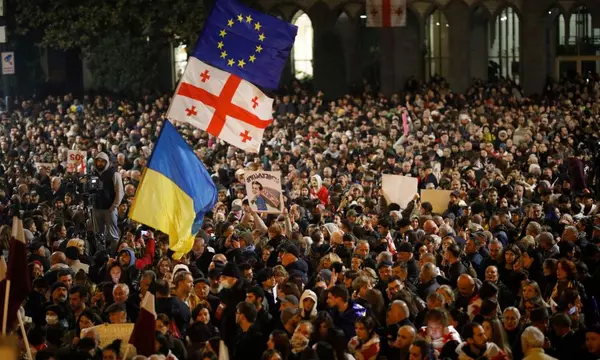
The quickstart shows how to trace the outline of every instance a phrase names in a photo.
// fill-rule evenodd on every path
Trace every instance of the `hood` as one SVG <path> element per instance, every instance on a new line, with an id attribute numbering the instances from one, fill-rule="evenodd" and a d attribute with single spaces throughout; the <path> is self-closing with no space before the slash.
<path id="1" fill-rule="evenodd" d="M 174 277 L 178 271 L 183 270 L 189 272 L 189 269 L 187 265 L 183 264 L 178 264 L 174 266 L 172 273 L 171 283 L 173 283 Z"/>
<path id="2" fill-rule="evenodd" d="M 312 318 L 316 317 L 317 313 L 317 304 L 318 302 L 316 293 L 311 290 L 308 289 L 303 292 L 299 301 L 300 305 L 301 310 L 302 308 L 301 314 L 303 318 L 307 315 L 303 306 L 303 300 L 307 298 L 313 299 L 314 303 L 309 315 L 311 319 Z"/>
<path id="3" fill-rule="evenodd" d="M 131 266 L 135 264 L 136 258 L 134 251 L 131 248 L 127 247 L 119 252 L 119 255 L 125 252 L 126 252 L 129 254 L 130 258 L 130 262 L 127 266 Z"/>
<path id="4" fill-rule="evenodd" d="M 97 171 L 101 173 L 105 171 L 109 168 L 110 164 L 110 160 L 108 156 L 105 152 L 101 152 L 99 153 L 98 153 L 94 159 L 94 160 L 99 159 L 105 160 L 106 162 L 106 164 L 104 168 L 102 169 L 97 169 Z"/>
<path id="5" fill-rule="evenodd" d="M 321 175 L 316 174 L 311 177 L 311 180 L 314 179 L 318 180 L 317 181 L 317 185 L 318 183 L 317 189 L 320 189 L 322 185 L 322 180 L 320 176 Z"/>

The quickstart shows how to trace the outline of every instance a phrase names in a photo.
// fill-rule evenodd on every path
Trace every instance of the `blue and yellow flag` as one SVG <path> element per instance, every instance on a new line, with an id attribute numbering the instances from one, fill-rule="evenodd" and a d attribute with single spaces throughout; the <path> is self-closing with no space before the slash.
<path id="1" fill-rule="evenodd" d="M 175 258 L 191 251 L 195 235 L 200 230 L 205 212 L 211 211 L 217 200 L 218 191 L 208 172 L 200 160 L 169 121 L 165 121 L 164 126 L 157 141 L 136 193 L 129 215 L 131 219 L 161 231 L 169 235 L 169 248 L 175 252 Z"/>
<path id="2" fill-rule="evenodd" d="M 275 17 L 257 11 L 235 0 L 217 0 L 214 8 L 204 26 L 193 55 L 200 60 L 238 76 L 260 87 L 274 89 L 278 87 L 281 74 L 291 52 L 297 32 L 297 27 Z"/>

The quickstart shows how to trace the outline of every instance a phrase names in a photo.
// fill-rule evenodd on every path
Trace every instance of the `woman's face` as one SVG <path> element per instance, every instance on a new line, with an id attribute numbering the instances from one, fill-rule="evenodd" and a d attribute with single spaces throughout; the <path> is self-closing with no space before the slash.
<path id="1" fill-rule="evenodd" d="M 567 278 L 567 273 L 564 269 L 562 264 L 559 263 L 557 267 L 557 273 L 556 271 L 557 279 L 560 280 L 566 280 Z"/>
<path id="2" fill-rule="evenodd" d="M 491 323 L 488 321 L 484 321 L 482 325 L 483 326 L 486 337 L 491 340 L 492 338 L 492 332 L 493 332 Z"/>
<path id="3" fill-rule="evenodd" d="M 326 337 L 328 333 L 328 328 L 326 322 L 323 321 L 320 325 L 319 328 L 319 333 L 322 338 Z"/>
<path id="4" fill-rule="evenodd" d="M 210 314 L 208 310 L 209 309 L 203 309 L 198 313 L 197 320 L 197 321 L 202 322 L 200 323 L 208 324 L 210 320 Z"/>
<path id="5" fill-rule="evenodd" d="M 273 350 L 271 349 L 275 349 L 275 343 L 273 339 L 273 337 L 274 336 L 270 335 L 267 343 L 267 348 Z"/>
<path id="6" fill-rule="evenodd" d="M 163 261 L 159 266 L 159 272 L 164 275 L 165 274 L 170 271 L 170 267 L 168 262 L 167 261 Z"/>
<path id="7" fill-rule="evenodd" d="M 515 263 L 516 258 L 515 253 L 509 250 L 505 252 L 505 259 L 506 263 L 511 265 Z"/>
<path id="8" fill-rule="evenodd" d="M 113 350 L 104 350 L 103 353 L 103 360 L 117 360 L 117 357 Z"/>
<path id="9" fill-rule="evenodd" d="M 81 316 L 79 320 L 79 324 L 80 330 L 86 329 L 91 327 L 95 325 L 94 324 L 90 319 L 85 316 Z"/>
<path id="10" fill-rule="evenodd" d="M 121 276 L 121 270 L 118 266 L 114 266 L 116 267 L 111 268 L 110 273 L 111 279 L 113 279 L 113 282 L 117 283 Z"/>
<path id="11" fill-rule="evenodd" d="M 512 331 L 516 329 L 519 323 L 519 318 L 514 311 L 506 311 L 504 314 L 504 322 L 503 320 L 505 330 L 510 331 Z"/>
<path id="12" fill-rule="evenodd" d="M 365 327 L 362 323 L 359 322 L 355 324 L 355 329 L 357 336 L 359 340 L 364 341 L 368 340 L 369 336 L 369 335 Z"/>
<path id="13" fill-rule="evenodd" d="M 537 295 L 535 290 L 533 286 L 529 285 L 526 285 L 523 289 L 523 294 L 522 294 L 524 299 L 527 300 L 533 299 Z"/>

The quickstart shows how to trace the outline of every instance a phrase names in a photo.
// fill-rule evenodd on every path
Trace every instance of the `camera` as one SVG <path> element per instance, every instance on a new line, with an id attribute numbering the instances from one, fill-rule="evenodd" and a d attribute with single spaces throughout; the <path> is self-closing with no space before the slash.
<path id="1" fill-rule="evenodd" d="M 84 192 L 89 193 L 97 193 L 103 190 L 103 185 L 98 176 L 92 176 L 88 175 L 87 177 L 86 175 L 86 180 L 84 183 Z"/>

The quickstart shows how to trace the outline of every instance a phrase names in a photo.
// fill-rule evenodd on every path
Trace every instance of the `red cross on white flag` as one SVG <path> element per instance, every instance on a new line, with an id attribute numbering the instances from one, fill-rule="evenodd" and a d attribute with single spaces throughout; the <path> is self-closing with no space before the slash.
<path id="1" fill-rule="evenodd" d="M 406 26 L 406 7 L 407 5 L 406 0 L 367 0 L 366 3 L 367 23 L 367 27 L 402 27 Z"/>
<path id="2" fill-rule="evenodd" d="M 189 62 L 174 96 L 167 117 L 172 120 L 189 124 L 207 132 L 245 151 L 255 153 L 259 151 L 265 128 L 271 124 L 273 100 L 252 84 L 236 76 L 202 62 L 194 57 L 190 57 Z"/>

